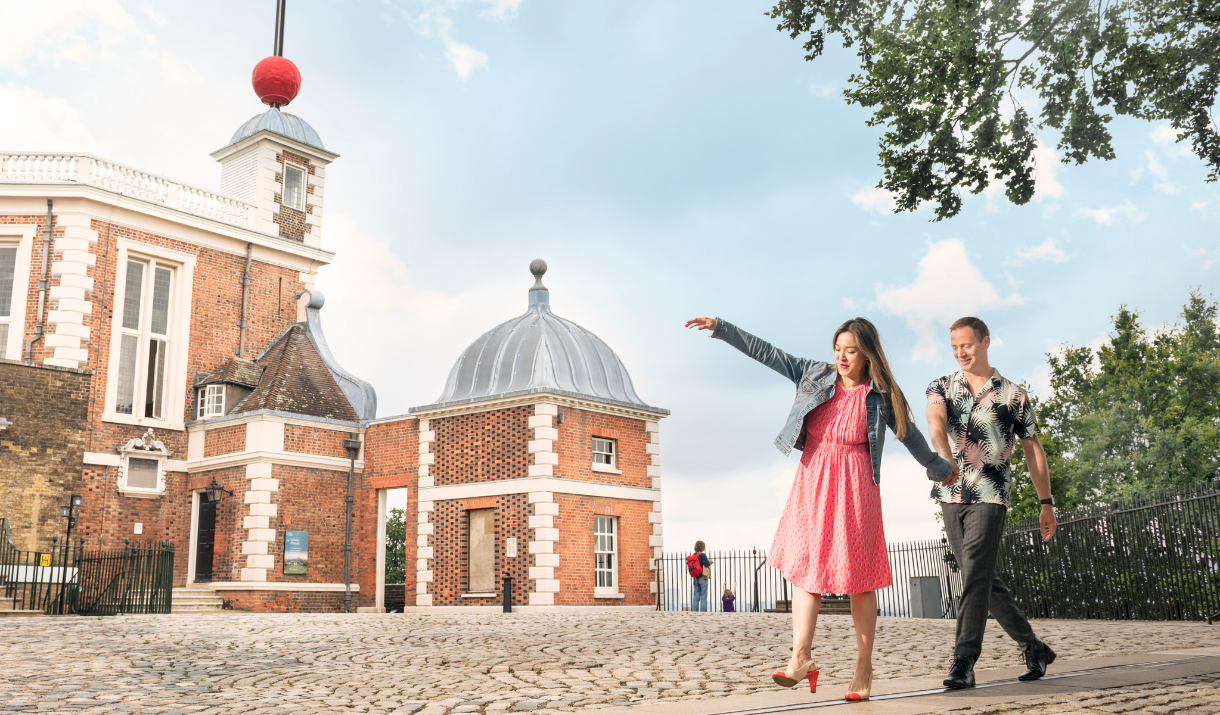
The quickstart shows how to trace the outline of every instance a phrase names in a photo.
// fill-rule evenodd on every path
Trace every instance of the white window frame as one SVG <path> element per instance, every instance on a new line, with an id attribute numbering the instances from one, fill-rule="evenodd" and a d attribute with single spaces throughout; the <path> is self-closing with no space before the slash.
<path id="1" fill-rule="evenodd" d="M 226 386 L 223 384 L 209 384 L 197 389 L 197 419 L 206 419 L 225 415 L 225 400 Z M 216 395 L 219 395 L 219 409 L 215 411 L 210 410 L 211 402 L 210 398 Z"/>
<path id="2" fill-rule="evenodd" d="M 37 225 L 0 225 L 0 245 L 17 248 L 15 264 L 11 315 L 0 319 L 9 326 L 4 352 L 5 359 L 16 360 L 23 360 L 25 321 L 30 282 L 30 265 L 34 235 L 38 232 Z"/>
<path id="3" fill-rule="evenodd" d="M 620 597 L 619 590 L 619 548 L 620 540 L 619 521 L 618 517 L 607 515 L 594 515 L 593 534 L 594 562 L 594 597 Z M 609 555 L 610 566 L 607 570 L 599 565 L 599 556 Z M 601 585 L 601 578 L 602 574 L 609 574 L 610 585 Z M 607 523 L 610 527 L 610 533 L 603 530 Z M 604 547 L 608 539 L 610 546 L 609 551 Z"/>
<path id="4" fill-rule="evenodd" d="M 281 186 L 281 204 L 286 207 L 305 212 L 308 182 L 308 169 L 302 166 L 285 160 L 283 166 L 283 170 Z M 302 176 L 301 181 L 300 206 L 288 203 L 287 183 L 288 172 L 291 168 L 300 171 Z"/>
<path id="5" fill-rule="evenodd" d="M 593 435 L 591 439 L 592 461 L 592 471 L 615 474 L 623 474 L 617 467 L 618 445 L 618 440 L 611 438 Z M 597 461 L 597 455 L 604 455 L 608 453 L 597 451 L 597 441 L 607 442 L 611 445 L 610 460 L 609 464 Z"/>
<path id="6" fill-rule="evenodd" d="M 143 437 L 130 440 L 120 451 L 120 463 L 118 469 L 117 489 L 123 496 L 139 498 L 157 498 L 165 494 L 166 485 L 167 460 L 171 453 L 167 450 L 162 442 L 156 440 L 151 429 Z M 149 488 L 132 486 L 128 484 L 129 461 L 133 458 L 148 459 L 157 462 L 157 477 L 156 486 Z"/>
<path id="7" fill-rule="evenodd" d="M 191 317 L 193 276 L 196 260 L 195 256 L 164 247 L 126 239 L 118 239 L 115 267 L 115 290 L 111 314 L 111 340 L 106 360 L 107 382 L 102 421 L 182 431 L 185 427 L 188 393 L 187 374 Z M 130 259 L 164 264 L 175 269 L 170 298 L 170 317 L 162 418 L 144 417 L 142 400 L 147 350 L 141 345 L 141 358 L 136 365 L 137 384 L 135 406 L 131 415 L 119 413 L 115 409 L 119 378 L 118 363 L 121 350 L 123 302 L 125 297 L 127 264 Z"/>

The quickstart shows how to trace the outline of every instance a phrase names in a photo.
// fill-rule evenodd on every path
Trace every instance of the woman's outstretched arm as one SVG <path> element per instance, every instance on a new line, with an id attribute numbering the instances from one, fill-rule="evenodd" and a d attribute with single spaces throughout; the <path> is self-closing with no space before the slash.
<path id="1" fill-rule="evenodd" d="M 723 340 L 747 355 L 797 383 L 815 361 L 791 355 L 778 348 L 766 341 L 738 328 L 724 319 L 702 317 L 688 320 L 685 327 L 713 331 L 711 337 Z"/>

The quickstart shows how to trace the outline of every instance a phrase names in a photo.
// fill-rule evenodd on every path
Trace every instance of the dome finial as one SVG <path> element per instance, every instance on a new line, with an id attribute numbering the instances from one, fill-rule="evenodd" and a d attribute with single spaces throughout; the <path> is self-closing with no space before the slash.
<path id="1" fill-rule="evenodd" d="M 545 306 L 549 308 L 549 290 L 542 284 L 542 276 L 547 272 L 547 265 L 545 261 L 541 259 L 536 259 L 529 265 L 530 271 L 535 278 L 535 284 L 530 288 L 529 295 L 529 305 L 531 308 L 536 305 Z"/>

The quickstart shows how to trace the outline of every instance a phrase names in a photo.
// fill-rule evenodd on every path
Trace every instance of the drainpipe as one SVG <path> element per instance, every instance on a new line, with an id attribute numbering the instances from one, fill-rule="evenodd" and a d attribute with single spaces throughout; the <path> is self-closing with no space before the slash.
<path id="1" fill-rule="evenodd" d="M 253 243 L 248 243 L 247 248 L 245 272 L 243 276 L 240 280 L 242 287 L 242 300 L 241 315 L 239 323 L 239 344 L 237 352 L 238 357 L 245 358 L 245 346 L 246 330 L 248 323 L 248 290 L 251 279 L 250 279 L 252 259 L 252 253 Z"/>
<path id="2" fill-rule="evenodd" d="M 351 564 L 352 542 L 352 524 L 354 497 L 353 493 L 354 479 L 354 466 L 361 444 L 356 433 L 349 433 L 349 438 L 342 442 L 350 458 L 345 504 L 344 576 L 345 587 L 344 600 L 344 613 L 351 613 Z"/>
<path id="3" fill-rule="evenodd" d="M 47 275 L 49 256 L 53 234 L 52 219 L 52 200 L 48 198 L 43 244 L 42 261 L 38 285 L 39 295 L 35 331 L 33 335 L 25 341 L 25 361 L 33 362 L 32 344 L 44 336 L 45 329 L 43 317 L 49 282 Z"/>

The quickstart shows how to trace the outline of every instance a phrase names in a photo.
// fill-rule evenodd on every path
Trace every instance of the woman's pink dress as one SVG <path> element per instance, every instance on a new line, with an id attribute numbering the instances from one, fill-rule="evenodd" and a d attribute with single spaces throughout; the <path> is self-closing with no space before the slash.
<path id="1" fill-rule="evenodd" d="M 806 419 L 807 436 L 804 451 L 767 560 L 782 571 L 789 583 L 810 593 L 856 594 L 881 589 L 892 583 L 882 522 L 879 488 L 873 481 L 867 431 L 865 400 L 868 384 L 847 389 L 837 382 L 833 398 L 814 409 Z"/>

